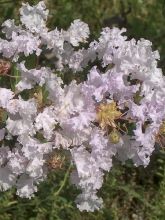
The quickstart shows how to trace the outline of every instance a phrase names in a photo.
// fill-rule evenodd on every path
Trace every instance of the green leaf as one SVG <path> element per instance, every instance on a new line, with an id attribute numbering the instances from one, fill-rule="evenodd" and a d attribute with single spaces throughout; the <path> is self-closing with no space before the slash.
<path id="1" fill-rule="evenodd" d="M 10 82 L 11 88 L 14 92 L 16 88 L 15 89 L 16 84 L 20 81 L 20 73 L 18 69 L 17 68 L 16 64 L 13 64 L 11 71 L 11 75 Z"/>

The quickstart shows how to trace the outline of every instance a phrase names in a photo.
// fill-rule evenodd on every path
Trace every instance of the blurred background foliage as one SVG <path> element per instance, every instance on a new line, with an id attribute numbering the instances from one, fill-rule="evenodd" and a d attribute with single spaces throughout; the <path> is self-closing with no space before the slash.
<path id="1" fill-rule="evenodd" d="M 150 165 L 145 169 L 142 167 L 134 168 L 130 162 L 124 165 L 114 160 L 115 165 L 111 172 L 105 177 L 105 181 L 103 187 L 99 192 L 104 201 L 104 209 L 93 213 L 80 212 L 75 205 L 74 200 L 78 192 L 75 188 L 69 184 L 68 174 L 70 170 L 68 170 L 67 165 L 61 170 L 53 172 L 49 175 L 48 181 L 46 181 L 40 185 L 35 197 L 30 200 L 18 198 L 14 193 L 14 189 L 4 193 L 0 192 L 0 220 L 165 220 L 165 150 L 157 150 L 152 156 Z M 45 0 L 46 4 L 50 11 L 48 26 L 51 28 L 59 27 L 60 28 L 67 28 L 74 19 L 79 18 L 88 23 L 91 30 L 91 39 L 98 37 L 101 27 L 110 26 L 127 27 L 127 36 L 130 38 L 134 37 L 135 39 L 144 38 L 148 39 L 153 42 L 153 48 L 159 50 L 161 59 L 158 66 L 165 70 L 165 0 Z M 16 0 L 0 0 L 0 24 L 7 19 L 15 18 L 19 22 L 19 10 L 22 1 Z M 40 2 L 37 0 L 29 0 L 30 5 Z"/>

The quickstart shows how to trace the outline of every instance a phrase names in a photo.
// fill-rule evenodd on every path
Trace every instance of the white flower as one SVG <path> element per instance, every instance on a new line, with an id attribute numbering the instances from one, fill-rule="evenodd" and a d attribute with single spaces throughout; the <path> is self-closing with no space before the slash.
<path id="1" fill-rule="evenodd" d="M 36 158 L 35 156 L 32 160 L 31 159 L 27 165 L 26 170 L 26 171 L 29 175 L 29 176 L 34 178 L 38 178 L 43 176 L 43 171 L 42 166 L 43 168 L 44 160 L 41 158 L 36 156 Z"/>
<path id="2" fill-rule="evenodd" d="M 20 175 L 22 176 L 18 179 L 17 183 L 16 187 L 17 185 L 17 190 L 16 194 L 20 196 L 21 197 L 26 198 L 30 198 L 34 196 L 33 194 L 36 192 L 37 192 L 37 186 L 33 185 L 36 183 L 34 183 L 34 179 L 29 177 L 27 176 L 29 175 Z"/>
<path id="3" fill-rule="evenodd" d="M 53 143 L 51 142 L 42 143 L 37 139 L 27 135 L 28 134 L 22 134 L 24 135 L 20 135 L 17 140 L 22 146 L 23 144 L 22 151 L 24 155 L 24 156 L 31 160 L 38 156 L 42 158 L 44 154 L 47 154 L 51 152 L 52 150 Z"/>
<path id="4" fill-rule="evenodd" d="M 16 176 L 13 174 L 11 170 L 10 170 L 6 167 L 1 167 L 0 170 L 0 189 L 4 191 L 8 190 L 10 188 L 15 185 L 16 180 Z"/>
<path id="5" fill-rule="evenodd" d="M 25 172 L 28 161 L 26 157 L 23 154 L 21 150 L 20 145 L 19 148 L 15 148 L 11 151 L 13 152 L 9 152 L 8 155 L 7 159 L 9 160 L 7 164 L 7 166 L 14 174 L 19 175 Z"/>
<path id="6" fill-rule="evenodd" d="M 55 30 L 48 32 L 41 33 L 41 37 L 43 45 L 44 44 L 46 44 L 48 49 L 52 49 L 61 51 L 63 50 L 64 42 L 64 37 L 63 33 L 56 28 Z"/>
<path id="7" fill-rule="evenodd" d="M 80 210 L 93 211 L 102 207 L 102 199 L 97 196 L 98 189 L 102 188 L 104 172 L 110 170 L 113 164 L 113 157 L 124 162 L 130 158 L 134 165 L 146 167 L 149 163 L 157 141 L 157 135 L 164 131 L 165 111 L 165 78 L 161 69 L 157 68 L 157 61 L 159 57 L 158 51 L 152 51 L 152 43 L 146 39 L 134 40 L 136 39 L 127 40 L 127 37 L 122 35 L 125 29 L 111 28 L 103 28 L 99 39 L 79 48 L 80 44 L 86 42 L 89 35 L 89 26 L 78 19 L 73 22 L 67 31 L 58 28 L 48 31 L 46 24 L 48 13 L 43 0 L 35 6 L 23 3 L 20 10 L 22 25 L 16 26 L 13 20 L 4 21 L 2 31 L 7 37 L 0 40 L 0 52 L 4 58 L 17 62 L 17 69 L 21 79 L 15 86 L 15 93 L 9 89 L 10 83 L 6 83 L 7 88 L 0 88 L 0 106 L 7 116 L 3 122 L 4 126 L 0 130 L 0 139 L 3 143 L 0 149 L 0 190 L 7 190 L 13 186 L 17 188 L 17 193 L 20 197 L 31 198 L 37 190 L 37 184 L 46 178 L 48 170 L 46 160 L 51 153 L 55 150 L 67 151 L 75 167 L 71 175 L 71 182 L 83 192 L 76 198 L 77 206 Z M 35 68 L 27 70 L 25 57 L 33 54 L 39 56 L 42 50 L 42 56 Z M 42 108 L 38 108 L 37 100 L 31 98 L 39 85 L 43 89 Z M 115 115 L 116 110 L 119 114 L 111 122 L 110 111 Z M 4 146 L 7 140 L 13 143 L 10 147 Z M 112 134 L 117 136 L 117 141 L 112 141 Z M 111 108 L 105 108 L 111 103 L 116 104 Z M 101 126 L 102 118 L 106 126 Z M 84 69 L 83 76 L 78 75 Z M 87 75 L 85 81 L 80 80 Z M 25 61 L 18 63 L 18 59 Z M 1 65 L 2 71 L 3 78 L 3 65 Z M 71 76 L 65 76 L 71 72 Z M 46 64 L 53 69 L 47 68 Z M 43 59 L 45 54 L 47 60 Z"/>
<path id="8" fill-rule="evenodd" d="M 6 34 L 6 38 L 9 39 L 11 39 L 13 34 L 13 32 L 17 34 L 21 29 L 21 27 L 20 26 L 16 26 L 14 23 L 14 20 L 9 19 L 5 21 L 2 25 L 3 29 L 2 28 L 2 32 Z"/>
<path id="9" fill-rule="evenodd" d="M 48 140 L 51 139 L 52 135 L 53 135 L 53 131 L 55 127 L 55 126 L 57 123 L 55 118 L 55 114 L 52 107 L 49 107 L 45 108 L 43 112 L 38 114 L 35 120 L 35 127 L 39 132 L 42 128 L 43 129 L 43 133 L 44 137 Z"/>
<path id="10" fill-rule="evenodd" d="M 92 130 L 89 142 L 89 145 L 92 147 L 91 151 L 91 155 L 95 160 L 100 168 L 104 170 L 109 171 L 112 166 L 112 158 L 116 153 L 116 149 L 118 146 L 109 143 L 108 137 L 106 137 L 104 133 L 98 129 L 96 128 Z"/>
<path id="11" fill-rule="evenodd" d="M 1 39 L 0 40 L 0 53 L 2 53 L 4 57 L 9 58 L 13 58 L 13 61 L 18 61 L 19 55 L 23 52 L 25 56 L 29 56 L 31 54 L 35 52 L 37 56 L 39 56 L 41 52 L 41 50 L 39 47 L 41 42 L 38 36 L 34 36 L 30 33 L 25 31 L 23 31 L 19 34 L 13 32 L 12 37 L 13 38 L 9 41 Z"/>
<path id="12" fill-rule="evenodd" d="M 70 68 L 75 72 L 80 71 L 82 70 L 81 63 L 82 63 L 84 59 L 83 50 L 82 51 L 81 50 L 74 52 L 70 57 L 70 58 L 68 62 L 69 68 Z"/>
<path id="13" fill-rule="evenodd" d="M 13 115 L 17 114 L 16 113 L 22 118 L 26 119 L 30 119 L 34 118 L 35 114 L 36 116 L 37 110 L 37 104 L 34 98 L 30 99 L 29 99 L 26 101 L 21 98 L 21 96 L 19 96 L 18 99 L 14 99 L 10 100 L 6 108 L 8 112 L 9 112 Z"/>
<path id="14" fill-rule="evenodd" d="M 99 209 L 103 207 L 103 202 L 102 198 L 99 198 L 96 194 L 95 192 L 85 192 L 79 195 L 78 196 L 76 200 L 77 206 L 79 209 L 81 211 L 94 212 L 94 211 Z"/>
<path id="15" fill-rule="evenodd" d="M 51 80 L 51 70 L 48 68 L 43 67 L 40 69 L 34 69 L 28 70 L 25 66 L 25 61 L 24 61 L 19 64 L 17 64 L 17 67 L 21 74 L 21 81 L 18 82 L 16 86 L 16 87 L 18 91 L 22 91 L 26 89 L 30 89 L 34 87 L 36 84 L 40 84 L 38 85 L 42 86 L 47 82 L 45 81 Z"/>
<path id="16" fill-rule="evenodd" d="M 102 186 L 103 180 L 103 175 L 101 171 L 99 169 L 99 164 L 97 164 L 95 160 L 91 156 L 89 152 L 82 146 L 78 148 L 73 148 L 71 151 L 72 156 L 77 169 L 77 173 L 80 180 L 80 182 L 78 183 L 81 188 L 86 189 L 94 189 L 94 190 L 98 189 Z"/>
<path id="17" fill-rule="evenodd" d="M 9 89 L 4 88 L 0 88 L 0 107 L 5 108 L 7 107 L 7 105 L 12 98 L 14 97 L 14 93 Z"/>
<path id="18" fill-rule="evenodd" d="M 44 29 L 46 29 L 46 22 L 48 14 L 48 12 L 50 11 L 46 10 L 46 7 L 44 1 L 40 1 L 36 6 L 30 6 L 29 3 L 22 3 L 22 7 L 20 9 L 20 15 L 21 15 L 20 19 L 23 25 L 32 32 L 40 33 Z"/>
<path id="19" fill-rule="evenodd" d="M 6 122 L 6 127 L 9 132 L 14 136 L 26 134 L 34 135 L 35 134 L 35 130 L 33 124 L 34 123 L 30 120 L 22 119 L 17 120 L 13 120 L 9 118 L 8 118 Z"/>
<path id="20" fill-rule="evenodd" d="M 65 31 L 65 40 L 69 42 L 74 46 L 79 46 L 79 42 L 80 43 L 86 42 L 86 40 L 89 36 L 89 28 L 87 24 L 81 21 L 79 20 L 81 19 L 76 19 L 71 25 L 67 31 L 66 33 Z"/>

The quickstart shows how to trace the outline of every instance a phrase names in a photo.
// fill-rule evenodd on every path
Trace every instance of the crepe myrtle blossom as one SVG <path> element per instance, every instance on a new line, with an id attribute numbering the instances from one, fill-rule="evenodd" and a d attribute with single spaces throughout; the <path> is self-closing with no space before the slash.
<path id="1" fill-rule="evenodd" d="M 101 188 L 104 181 L 104 175 L 112 169 L 114 157 L 124 163 L 130 158 L 135 166 L 147 166 L 154 151 L 156 142 L 160 147 L 164 144 L 165 134 L 165 79 L 161 69 L 156 66 L 159 55 L 158 51 L 152 51 L 152 43 L 144 39 L 137 40 L 133 39 L 128 40 L 124 34 L 127 29 L 109 28 L 103 28 L 99 38 L 91 42 L 88 42 L 90 32 L 87 24 L 78 19 L 72 22 L 68 29 L 64 30 L 57 27 L 53 30 L 49 30 L 46 25 L 48 14 L 45 3 L 41 1 L 35 6 L 31 6 L 27 3 L 23 3 L 20 12 L 20 24 L 15 25 L 14 20 L 7 20 L 2 25 L 2 31 L 5 37 L 0 39 L 0 52 L 4 60 L 11 63 L 11 67 L 16 68 L 18 74 L 16 82 L 13 74 L 10 79 L 15 81 L 14 87 L 8 85 L 4 88 L 0 88 L 0 118 L 1 122 L 0 137 L 1 144 L 0 151 L 0 189 L 5 191 L 13 187 L 17 188 L 16 194 L 21 197 L 30 198 L 34 196 L 40 182 L 46 180 L 47 174 L 53 170 L 59 170 L 63 163 L 68 164 L 69 159 L 73 168 L 70 177 L 71 183 L 80 189 L 81 193 L 76 200 L 77 206 L 80 210 L 93 211 L 103 207 L 103 200 L 96 194 Z M 27 58 L 33 54 L 37 61 L 31 70 L 27 63 Z M 77 81 L 79 75 L 85 75 L 87 71 L 86 79 Z M 38 58 L 42 52 L 42 60 Z"/>

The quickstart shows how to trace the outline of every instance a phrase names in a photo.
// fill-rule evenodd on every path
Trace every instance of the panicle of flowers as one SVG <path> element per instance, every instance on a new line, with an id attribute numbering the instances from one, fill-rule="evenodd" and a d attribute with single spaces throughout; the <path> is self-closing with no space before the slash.
<path id="1" fill-rule="evenodd" d="M 103 206 L 103 200 L 97 196 L 97 192 L 101 189 L 106 171 L 110 171 L 112 166 L 114 157 L 124 163 L 130 158 L 135 166 L 147 166 L 157 143 L 160 147 L 164 145 L 165 135 L 164 129 L 165 117 L 165 79 L 160 68 L 156 67 L 159 56 L 158 51 L 152 51 L 152 45 L 150 41 L 143 39 L 137 41 L 133 39 L 129 40 L 123 34 L 127 30 L 115 28 L 103 28 L 98 39 L 91 42 L 87 41 L 90 33 L 88 25 L 77 18 L 67 30 L 56 29 L 50 31 L 46 25 L 48 14 L 45 3 L 41 1 L 35 6 L 31 6 L 27 3 L 23 3 L 20 12 L 20 24 L 16 26 L 14 20 L 7 20 L 2 25 L 2 31 L 5 37 L 0 39 L 0 52 L 3 58 L 1 70 L 3 77 L 10 77 L 10 70 L 15 67 L 19 74 L 14 87 L 0 88 L 0 120 L 2 125 L 0 131 L 0 190 L 7 190 L 12 187 L 16 187 L 16 194 L 22 197 L 31 198 L 37 190 L 37 185 L 46 178 L 51 169 L 59 169 L 65 160 L 70 160 L 74 168 L 71 174 L 71 182 L 83 192 L 76 199 L 77 207 L 81 210 L 93 211 Z M 36 66 L 30 69 L 27 64 L 28 56 L 33 54 L 36 59 Z M 78 79 L 78 74 L 82 76 L 87 74 L 86 80 Z M 41 52 L 44 58 L 44 62 L 40 61 Z M 57 152 L 61 154 L 67 151 L 67 158 Z M 98 65 L 93 64 L 96 59 Z"/>

